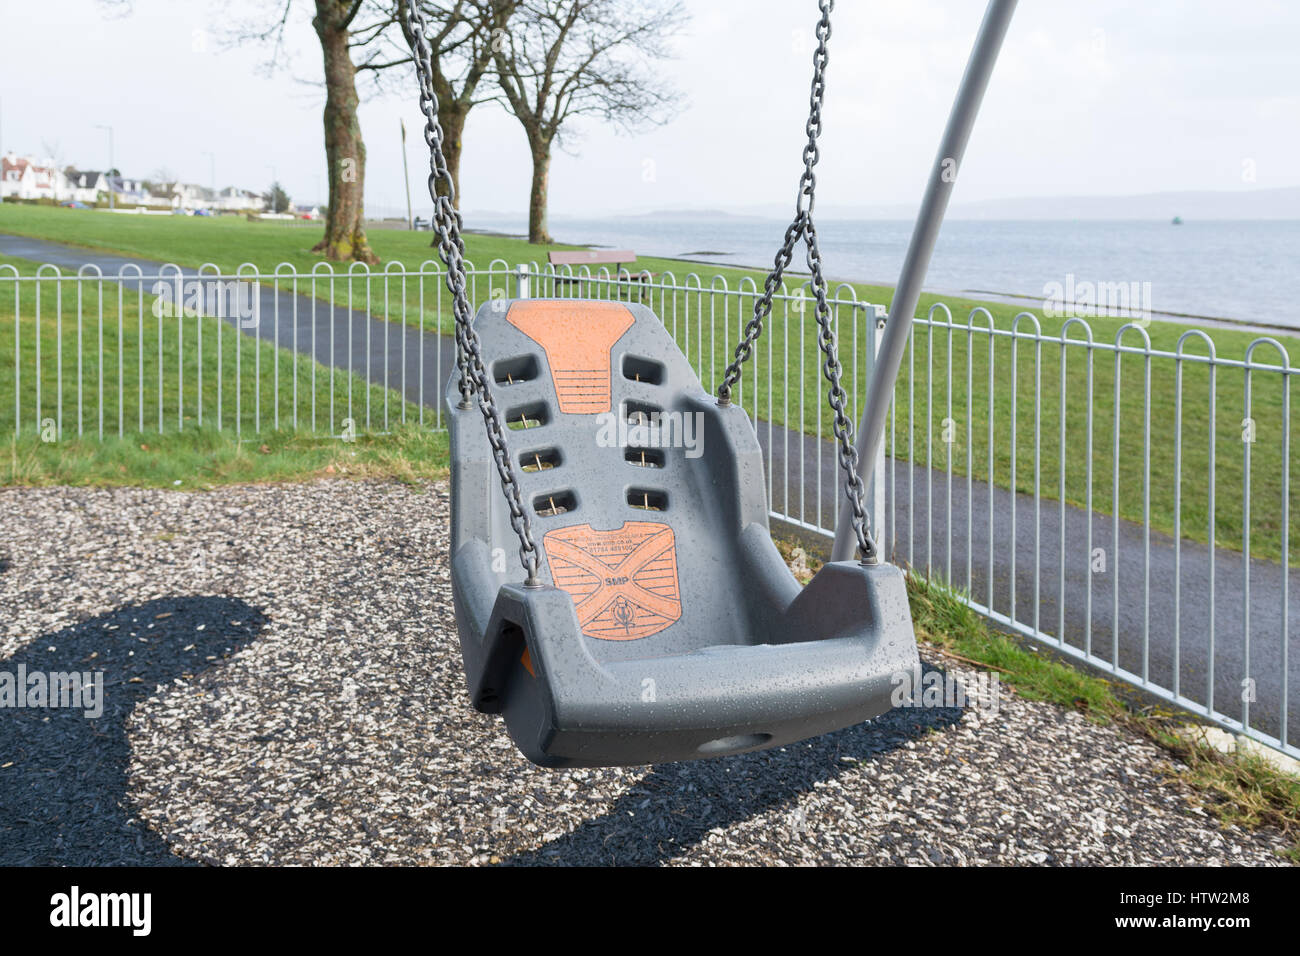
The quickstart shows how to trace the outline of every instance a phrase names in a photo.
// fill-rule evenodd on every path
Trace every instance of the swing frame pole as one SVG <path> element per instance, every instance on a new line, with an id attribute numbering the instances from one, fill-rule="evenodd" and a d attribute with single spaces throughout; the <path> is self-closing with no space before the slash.
<path id="1" fill-rule="evenodd" d="M 872 373 L 856 444 L 858 473 L 866 482 L 871 479 L 883 438 L 885 420 L 908 341 L 921 288 L 971 132 L 993 68 L 1018 0 L 990 0 L 950 113 L 930 175 L 896 288 Z M 854 558 L 857 544 L 850 505 L 845 501 L 839 510 L 831 561 L 846 561 Z"/>

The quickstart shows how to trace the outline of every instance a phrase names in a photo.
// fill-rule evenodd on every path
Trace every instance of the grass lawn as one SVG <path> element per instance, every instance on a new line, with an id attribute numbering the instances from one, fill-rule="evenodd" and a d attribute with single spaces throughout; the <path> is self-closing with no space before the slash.
<path id="1" fill-rule="evenodd" d="M 1173 534 L 1179 509 L 1182 536 L 1205 542 L 1210 536 L 1209 489 L 1211 430 L 1215 445 L 1215 541 L 1239 550 L 1249 529 L 1251 554 L 1277 559 L 1285 544 L 1293 560 L 1300 557 L 1300 508 L 1291 508 L 1290 528 L 1282 528 L 1284 378 L 1277 373 L 1254 372 L 1250 428 L 1245 427 L 1245 379 L 1241 369 L 1219 368 L 1214 385 L 1216 410 L 1213 430 L 1209 418 L 1210 370 L 1203 364 L 1183 362 L 1182 459 L 1179 481 L 1174 436 L 1178 389 L 1175 362 L 1159 356 L 1150 360 L 1150 398 L 1145 387 L 1148 357 L 1060 345 L 1064 320 L 1039 316 L 1041 338 L 1031 337 L 1033 322 L 1021 321 L 1019 337 L 975 335 L 969 347 L 964 326 L 972 309 L 983 308 L 975 326 L 1010 331 L 1020 308 L 946 297 L 957 330 L 918 324 L 897 385 L 895 431 L 885 439 L 896 456 L 1031 493 L 1038 474 L 1042 496 L 1139 521 L 1148 513 L 1154 530 Z M 247 222 L 242 219 L 134 216 L 8 204 L 0 207 L 0 230 L 196 266 L 210 261 L 229 273 L 246 261 L 269 273 L 281 261 L 307 273 L 321 261 L 309 253 L 320 226 Z M 830 437 L 813 315 L 782 301 L 775 310 L 738 397 L 758 417 Z M 759 272 L 645 257 L 637 265 L 683 284 L 691 272 L 701 278 L 701 292 L 654 291 L 649 300 L 710 387 L 720 378 L 752 304 L 753 294 L 736 292 L 742 282 L 762 282 Z M 349 277 L 337 265 L 335 279 L 298 280 L 295 290 L 431 329 L 449 327 L 448 295 L 437 278 L 385 278 L 381 271 Z M 414 269 L 435 256 L 428 233 L 376 229 L 369 235 L 376 254 Z M 485 269 L 492 260 L 544 262 L 547 249 L 511 238 L 471 235 L 467 239 L 467 258 Z M 842 308 L 838 312 L 844 358 L 865 350 L 867 324 L 860 310 Z M 1219 358 L 1241 360 L 1256 335 L 1226 328 L 1210 331 Z M 1153 351 L 1174 351 L 1187 326 L 1154 321 L 1147 330 Z M 1125 320 L 1102 317 L 1089 320 L 1097 346 L 1111 344 Z M 868 383 L 847 360 L 847 386 L 857 415 Z M 850 287 L 860 301 L 888 303 L 891 289 L 854 283 Z M 477 303 L 507 285 L 503 276 L 480 279 L 472 290 Z M 1250 522 L 1244 509 L 1246 434 L 1250 433 Z M 1261 346 L 1253 356 L 1256 363 L 1281 364 L 1276 349 Z M 1123 346 L 1142 349 L 1142 334 L 1125 332 Z M 709 294 L 715 276 L 726 282 L 731 294 Z M 939 298 L 923 295 L 919 309 L 923 316 Z M 1298 352 L 1300 340 L 1278 336 L 1289 352 Z M 1087 455 L 1088 409 L 1092 410 L 1092 456 Z M 1204 343 L 1191 342 L 1186 352 L 1204 356 Z M 1069 336 L 1084 338 L 1077 325 Z"/>
<path id="2" fill-rule="evenodd" d="M 100 439 L 73 438 L 49 444 L 34 436 L 12 436 L 0 445 L 0 486 L 47 486 L 51 485 L 175 487 L 190 490 L 209 490 L 224 484 L 292 480 L 329 476 L 365 478 L 394 478 L 406 481 L 441 478 L 447 475 L 448 451 L 446 434 L 416 425 L 398 425 L 389 434 L 359 435 L 354 442 L 344 442 L 333 437 L 286 430 L 244 440 L 208 427 L 164 434 L 138 434 Z"/>
<path id="3" fill-rule="evenodd" d="M 446 435 L 419 426 L 423 410 L 392 391 L 243 334 L 218 319 L 156 317 L 151 297 L 112 283 L 100 288 L 53 280 L 20 285 L 16 303 L 11 288 L 0 302 L 0 427 L 9 434 L 0 441 L 0 484 L 159 484 L 214 485 L 234 481 L 270 480 L 342 471 L 415 477 L 443 474 L 447 461 Z M 35 271 L 36 263 L 0 258 L 27 276 Z M 235 368 L 242 372 L 236 389 Z"/>

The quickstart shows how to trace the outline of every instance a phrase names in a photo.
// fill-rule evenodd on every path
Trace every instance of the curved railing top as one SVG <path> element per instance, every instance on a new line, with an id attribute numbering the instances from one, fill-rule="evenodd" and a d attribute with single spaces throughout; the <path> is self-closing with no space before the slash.
<path id="1" fill-rule="evenodd" d="M 946 317 L 946 324 L 952 326 L 953 320 L 951 311 L 945 303 L 941 302 L 935 302 L 927 312 L 926 321 L 933 324 L 933 317 L 936 311 L 942 310 Z"/>
<path id="2" fill-rule="evenodd" d="M 1083 342 L 1090 346 L 1094 343 L 1094 334 L 1091 325 L 1081 317 L 1071 316 L 1061 326 L 1059 337 L 1062 343 L 1075 342 Z M 1082 326 L 1085 333 L 1085 339 L 1074 339 L 1069 334 L 1071 328 L 1076 325 Z"/>
<path id="3" fill-rule="evenodd" d="M 1150 337 L 1146 327 L 1148 323 L 1140 321 L 1136 322 L 1127 322 L 1116 331 L 1113 341 L 1116 350 L 1116 360 L 1117 362 L 1122 351 L 1127 350 L 1122 341 L 1126 332 L 1133 331 L 1140 334 L 1143 344 L 1141 351 L 1145 352 L 1149 357 L 1152 353 L 1152 349 Z M 1133 351 L 1132 347 L 1127 347 L 1128 351 Z"/>
<path id="4" fill-rule="evenodd" d="M 1017 337 L 1021 335 L 1019 327 L 1022 320 L 1029 320 L 1033 325 L 1033 329 L 1032 338 L 1041 339 L 1042 334 L 1041 323 L 1037 316 L 1033 313 L 1027 310 L 1018 312 L 1013 318 L 1011 326 L 1011 331 L 1012 335 Z M 1013 345 L 1015 340 L 1013 337 Z"/>
<path id="5" fill-rule="evenodd" d="M 1243 357 L 1243 363 L 1247 371 L 1262 367 L 1253 361 L 1253 354 L 1256 348 L 1262 345 L 1272 346 L 1279 353 L 1283 365 L 1289 373 L 1297 370 L 1292 369 L 1288 351 L 1282 342 L 1271 336 L 1263 336 L 1255 339 L 1248 345 Z"/>
<path id="6" fill-rule="evenodd" d="M 1185 345 L 1189 339 L 1199 338 L 1207 345 L 1207 357 L 1212 360 L 1216 358 L 1216 348 L 1213 339 L 1204 331 L 1200 329 L 1189 329 L 1180 336 L 1176 344 L 1175 355 L 1181 358 L 1185 355 Z"/>
<path id="7" fill-rule="evenodd" d="M 988 324 L 986 332 L 992 333 L 995 329 L 995 322 L 990 310 L 983 306 L 976 306 L 970 310 L 967 316 L 967 320 L 966 324 L 968 335 L 973 333 L 976 328 L 974 320 L 977 315 L 982 314 L 986 319 Z M 990 336 L 990 343 L 992 340 L 992 336 Z"/>
<path id="8" fill-rule="evenodd" d="M 833 287 L 832 297 L 834 301 L 841 302 L 850 302 L 854 304 L 859 304 L 858 294 L 856 288 L 851 284 L 847 282 L 839 282 Z M 843 294 L 847 290 L 848 296 Z"/>

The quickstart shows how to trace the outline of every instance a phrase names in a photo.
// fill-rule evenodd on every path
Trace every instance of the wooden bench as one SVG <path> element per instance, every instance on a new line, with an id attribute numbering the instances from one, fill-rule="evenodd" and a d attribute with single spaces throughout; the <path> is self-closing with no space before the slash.
<path id="1" fill-rule="evenodd" d="M 567 266 L 574 268 L 583 265 L 592 266 L 613 265 L 616 280 L 621 266 L 633 266 L 637 260 L 635 252 L 631 250 L 580 250 L 578 251 L 553 251 L 548 254 L 548 262 L 554 267 Z M 585 286 L 600 280 L 593 277 L 577 275 L 557 275 L 555 277 L 556 284 L 578 285 L 580 294 Z M 636 273 L 629 268 L 628 279 L 632 282 L 643 283 L 639 289 L 639 296 L 644 300 L 649 282 L 654 279 L 655 273 L 644 272 Z"/>

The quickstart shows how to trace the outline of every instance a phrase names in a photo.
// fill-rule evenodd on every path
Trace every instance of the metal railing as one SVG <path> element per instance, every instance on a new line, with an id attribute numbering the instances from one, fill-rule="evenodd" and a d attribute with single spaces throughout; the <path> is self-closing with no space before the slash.
<path id="1" fill-rule="evenodd" d="M 1290 381 L 1297 371 L 1283 341 L 1120 320 L 1065 318 L 1049 329 L 1030 311 L 997 320 L 993 307 L 973 309 L 962 321 L 938 304 L 915 322 L 869 493 L 877 536 L 886 554 L 956 588 L 970 606 L 1000 624 L 1268 746 L 1300 757 L 1291 693 L 1300 675 L 1291 644 Z M 0 336 L 11 337 L 12 381 L 0 396 L 0 427 L 50 440 L 210 427 L 241 434 L 288 428 L 331 434 L 386 431 L 403 422 L 442 428 L 442 395 L 454 365 L 450 305 L 441 266 L 429 260 L 417 268 L 241 267 L 236 270 L 127 267 L 112 276 L 90 266 L 73 275 L 45 265 L 27 275 L 0 265 Z M 734 399 L 752 417 L 763 451 L 772 517 L 817 534 L 831 535 L 840 496 L 811 300 L 804 287 L 784 286 Z M 512 265 L 500 260 L 468 272 L 474 303 L 502 297 L 573 296 L 640 301 L 655 311 L 709 390 L 716 387 L 759 291 L 753 279 Z M 839 283 L 831 294 L 852 418 L 859 418 L 885 311 Z"/>

